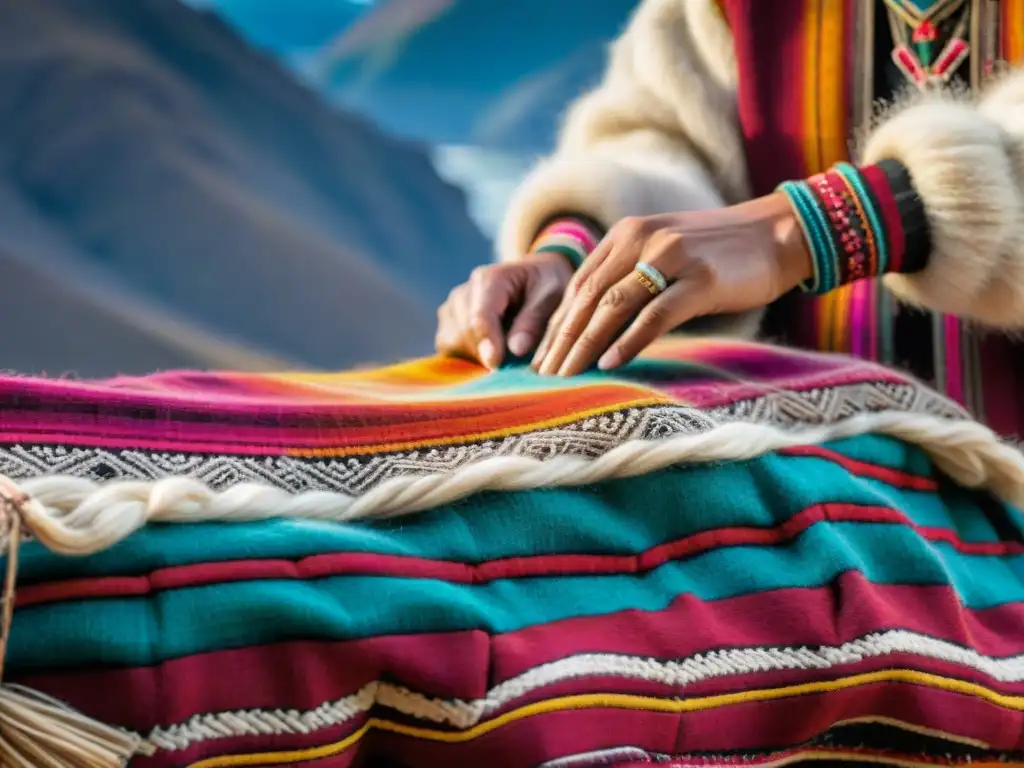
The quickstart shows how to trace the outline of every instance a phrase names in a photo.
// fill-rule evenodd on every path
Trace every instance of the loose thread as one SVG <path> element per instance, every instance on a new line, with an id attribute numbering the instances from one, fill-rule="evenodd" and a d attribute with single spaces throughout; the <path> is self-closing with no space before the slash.
<path id="1" fill-rule="evenodd" d="M 15 768 L 123 768 L 131 757 L 140 754 L 151 755 L 155 748 L 137 735 L 98 722 L 39 692 L 4 682 L 5 661 L 14 615 L 20 546 L 25 534 L 31 532 L 28 509 L 34 501 L 6 477 L 0 476 L 0 549 L 5 550 L 6 562 L 0 608 L 0 766 Z"/>
<path id="2" fill-rule="evenodd" d="M 0 599 L 0 652 L 0 684 L 3 684 L 6 654 L 13 619 L 16 591 L 16 581 L 19 562 L 19 554 L 23 521 L 23 505 L 29 498 L 19 490 L 12 493 L 13 485 L 5 478 L 0 478 L 0 532 L 6 541 L 6 564 L 2 595 Z"/>

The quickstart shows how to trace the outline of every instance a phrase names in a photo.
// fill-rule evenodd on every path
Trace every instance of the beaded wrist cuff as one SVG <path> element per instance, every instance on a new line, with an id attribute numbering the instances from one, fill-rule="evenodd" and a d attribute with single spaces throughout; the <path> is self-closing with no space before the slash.
<path id="1" fill-rule="evenodd" d="M 822 294 L 854 281 L 878 276 L 888 272 L 908 272 L 922 269 L 931 245 L 923 206 L 912 185 L 906 169 L 894 161 L 884 161 L 880 164 L 857 168 L 847 163 L 839 163 L 827 172 L 805 181 L 783 183 L 779 188 L 788 198 L 793 207 L 810 249 L 814 268 L 814 277 L 799 287 L 808 292 Z"/>
<path id="2" fill-rule="evenodd" d="M 600 239 L 594 226 L 581 218 L 567 216 L 552 220 L 539 233 L 530 248 L 531 254 L 553 252 L 562 254 L 571 264 L 574 270 L 578 268 L 584 260 L 596 247 Z"/>

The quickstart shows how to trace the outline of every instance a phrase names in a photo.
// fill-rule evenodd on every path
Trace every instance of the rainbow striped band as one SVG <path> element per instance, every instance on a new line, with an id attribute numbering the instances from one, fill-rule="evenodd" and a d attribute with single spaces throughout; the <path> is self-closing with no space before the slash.
<path id="1" fill-rule="evenodd" d="M 786 181 L 777 188 L 786 195 L 794 211 L 812 256 L 813 276 L 810 282 L 801 283 L 800 287 L 805 291 L 813 293 L 826 293 L 834 289 L 839 285 L 836 274 L 835 265 L 838 256 L 829 233 L 829 224 L 826 212 L 815 201 L 815 197 L 808 182 Z"/>
<path id="2" fill-rule="evenodd" d="M 777 188 L 786 195 L 795 213 L 811 253 L 814 273 L 812 279 L 801 284 L 801 289 L 809 293 L 824 294 L 855 281 L 876 277 L 890 271 L 903 271 L 908 265 L 904 263 L 905 238 L 901 215 L 885 170 L 876 166 L 858 168 L 848 163 L 838 163 L 829 170 L 806 181 L 786 181 Z"/>
<path id="3" fill-rule="evenodd" d="M 647 278 L 656 290 L 656 293 L 660 293 L 666 290 L 668 286 L 668 281 L 660 271 L 651 265 L 643 262 L 638 262 L 635 266 L 635 272 Z"/>
<path id="4" fill-rule="evenodd" d="M 600 238 L 591 228 L 579 220 L 571 218 L 562 218 L 554 221 L 540 231 L 530 248 L 530 254 L 548 253 L 552 252 L 561 254 L 570 262 L 574 269 L 578 268 L 589 254 L 596 248 Z"/>

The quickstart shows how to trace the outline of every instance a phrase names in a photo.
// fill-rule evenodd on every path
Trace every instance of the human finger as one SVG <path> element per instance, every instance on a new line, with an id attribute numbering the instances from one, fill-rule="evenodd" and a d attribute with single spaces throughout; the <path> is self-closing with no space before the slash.
<path id="1" fill-rule="evenodd" d="M 643 241 L 637 237 L 631 237 L 614 246 L 605 258 L 592 271 L 590 275 L 579 283 L 573 294 L 567 296 L 569 303 L 558 327 L 553 329 L 549 347 L 539 367 L 541 375 L 554 375 L 561 367 L 566 357 L 589 322 L 594 312 L 608 290 L 631 271 L 643 247 Z"/>
<path id="2" fill-rule="evenodd" d="M 508 339 L 508 347 L 511 353 L 520 357 L 528 353 L 535 345 L 541 337 L 549 320 L 558 307 L 562 293 L 556 281 L 543 280 L 536 285 L 528 287 L 524 303 L 517 313 L 509 330 Z"/>
<path id="3" fill-rule="evenodd" d="M 669 286 L 665 291 L 644 307 L 626 330 L 599 359 L 598 367 L 603 370 L 616 368 L 630 361 L 659 337 L 689 320 L 707 313 L 710 292 L 702 282 L 691 278 L 683 277 Z"/>
<path id="4" fill-rule="evenodd" d="M 571 302 L 568 292 L 565 292 L 560 299 L 558 306 L 547 323 L 540 343 L 537 348 L 530 364 L 531 368 L 538 372 L 541 364 L 549 349 L 556 330 L 560 327 L 568 307 Z"/>
<path id="5" fill-rule="evenodd" d="M 511 302 L 514 285 L 508 275 L 492 268 L 484 268 L 476 270 L 470 282 L 470 289 L 467 312 L 469 328 L 476 343 L 477 352 L 480 360 L 484 365 L 493 370 L 499 366 L 504 356 L 505 338 L 502 319 Z"/>
<path id="6" fill-rule="evenodd" d="M 452 317 L 451 309 L 446 301 L 438 310 L 437 314 L 438 320 L 434 343 L 435 349 L 438 353 L 443 354 L 450 352 L 455 343 L 457 336 L 456 325 Z"/>
<path id="7" fill-rule="evenodd" d="M 589 321 L 567 354 L 558 372 L 559 377 L 577 375 L 593 365 L 600 355 L 607 350 L 620 332 L 641 310 L 661 293 L 661 288 L 645 276 L 639 276 L 635 269 L 605 292 Z"/>
<path id="8" fill-rule="evenodd" d="M 435 347 L 439 354 L 458 355 L 467 355 L 475 359 L 476 353 L 469 336 L 467 304 L 468 298 L 468 286 L 464 284 L 453 289 L 446 300 L 438 310 L 438 325 L 435 337 Z"/>
<path id="9" fill-rule="evenodd" d="M 608 257 L 612 253 L 614 246 L 614 241 L 612 233 L 602 239 L 576 270 L 566 289 L 566 294 L 574 294 L 578 292 L 580 286 L 588 280 L 593 273 Z"/>
<path id="10" fill-rule="evenodd" d="M 580 286 L 607 257 L 612 251 L 613 241 L 610 236 L 606 236 L 577 269 L 562 295 L 558 307 L 547 323 L 545 330 L 530 365 L 535 370 L 539 371 L 544 359 L 551 347 L 552 341 L 556 332 L 561 326 L 567 311 Z"/>

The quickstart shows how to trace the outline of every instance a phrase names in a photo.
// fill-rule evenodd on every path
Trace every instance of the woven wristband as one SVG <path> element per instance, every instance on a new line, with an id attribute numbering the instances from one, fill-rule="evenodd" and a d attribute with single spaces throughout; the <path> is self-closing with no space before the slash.
<path id="1" fill-rule="evenodd" d="M 875 275 L 879 261 L 875 233 L 871 228 L 863 205 L 840 174 L 833 170 L 814 178 L 812 185 L 821 204 L 825 209 L 829 218 L 832 237 L 838 257 L 836 264 L 838 277 L 837 284 L 843 285 Z"/>
<path id="2" fill-rule="evenodd" d="M 832 169 L 846 185 L 850 199 L 862 217 L 874 250 L 869 276 L 878 276 L 890 271 L 890 257 L 889 238 L 880 206 L 870 187 L 859 169 L 848 163 L 837 163 Z"/>
<path id="3" fill-rule="evenodd" d="M 577 218 L 567 217 L 554 220 L 542 229 L 529 249 L 531 254 L 548 253 L 559 253 L 567 259 L 575 271 L 596 247 L 599 240 L 592 227 Z"/>
<path id="4" fill-rule="evenodd" d="M 895 161 L 883 161 L 878 164 L 859 168 L 847 163 L 838 163 L 833 168 L 806 181 L 787 181 L 777 188 L 788 197 L 811 252 L 814 274 L 812 279 L 801 284 L 801 290 L 820 295 L 858 280 L 876 277 L 889 272 L 910 272 L 923 268 L 930 250 L 930 235 L 923 206 L 904 167 Z"/>
<path id="5" fill-rule="evenodd" d="M 805 181 L 786 181 L 776 189 L 786 195 L 789 201 L 806 240 L 812 258 L 813 278 L 800 284 L 802 290 L 813 293 L 826 293 L 838 286 L 838 277 L 836 265 L 838 256 L 832 235 L 829 219 L 823 206 L 813 193 L 810 184 Z"/>

